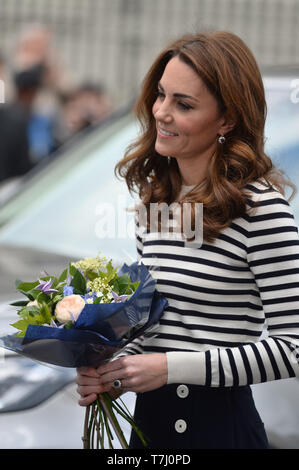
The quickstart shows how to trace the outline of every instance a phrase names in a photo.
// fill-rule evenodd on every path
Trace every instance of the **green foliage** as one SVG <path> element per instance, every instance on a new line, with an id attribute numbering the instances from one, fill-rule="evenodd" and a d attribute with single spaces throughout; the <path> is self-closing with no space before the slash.
<path id="1" fill-rule="evenodd" d="M 52 318 L 54 318 L 51 313 L 50 307 L 46 304 L 44 304 L 39 307 L 33 306 L 27 307 L 23 307 L 18 313 L 21 319 L 10 325 L 21 331 L 16 335 L 21 337 L 25 336 L 28 325 L 39 325 L 50 324 Z"/>
<path id="2" fill-rule="evenodd" d="M 128 273 L 126 273 L 123 275 L 118 277 L 114 280 L 113 287 L 113 291 L 117 293 L 118 295 L 122 295 L 126 294 L 129 295 L 136 290 L 139 284 L 139 282 L 132 283 L 130 277 Z"/>
<path id="3" fill-rule="evenodd" d="M 117 277 L 117 269 L 113 268 L 112 263 L 112 261 L 110 260 L 107 265 L 106 268 L 106 280 L 110 285 Z"/>
<path id="4" fill-rule="evenodd" d="M 26 301 L 19 300 L 21 301 L 16 301 L 10 304 L 12 306 L 26 306 L 28 302 L 29 301 L 24 300 Z"/>
<path id="5" fill-rule="evenodd" d="M 16 281 L 16 288 L 21 291 L 26 292 L 28 292 L 35 288 L 39 283 L 38 281 L 30 282 L 28 282 Z"/>
<path id="6" fill-rule="evenodd" d="M 68 273 L 68 268 L 66 268 L 61 274 L 58 279 L 58 283 L 62 283 L 66 281 Z"/>
<path id="7" fill-rule="evenodd" d="M 73 277 L 73 278 L 70 285 L 73 287 L 74 287 L 74 294 L 84 295 L 86 292 L 86 281 L 84 277 L 79 270 L 71 266 L 71 273 Z"/>

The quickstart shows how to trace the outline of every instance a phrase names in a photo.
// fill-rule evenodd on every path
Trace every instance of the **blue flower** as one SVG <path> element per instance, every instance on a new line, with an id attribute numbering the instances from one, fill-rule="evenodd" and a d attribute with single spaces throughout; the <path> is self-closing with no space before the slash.
<path id="1" fill-rule="evenodd" d="M 94 292 L 90 292 L 92 293 L 88 293 L 83 296 L 85 297 L 83 297 L 86 303 L 93 303 L 94 301 L 97 297 L 96 293 Z"/>
<path id="2" fill-rule="evenodd" d="M 66 296 L 72 295 L 74 292 L 74 288 L 71 286 L 65 286 L 63 290 L 63 295 Z"/>

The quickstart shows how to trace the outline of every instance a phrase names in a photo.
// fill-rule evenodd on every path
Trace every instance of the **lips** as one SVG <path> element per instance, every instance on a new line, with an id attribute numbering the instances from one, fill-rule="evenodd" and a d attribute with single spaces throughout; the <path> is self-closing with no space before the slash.
<path id="1" fill-rule="evenodd" d="M 174 137 L 178 136 L 178 134 L 170 131 L 168 130 L 163 129 L 160 127 L 158 127 L 158 134 L 163 137 Z"/>

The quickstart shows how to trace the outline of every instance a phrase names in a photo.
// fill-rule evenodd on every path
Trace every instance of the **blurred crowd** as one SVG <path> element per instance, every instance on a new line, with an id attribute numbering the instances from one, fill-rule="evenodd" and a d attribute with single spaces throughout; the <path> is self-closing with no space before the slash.
<path id="1" fill-rule="evenodd" d="M 53 155 L 61 146 L 83 130 L 97 126 L 110 116 L 112 109 L 111 101 L 101 83 L 86 82 L 74 85 L 70 71 L 65 70 L 53 46 L 53 38 L 50 30 L 42 25 L 35 25 L 28 28 L 21 33 L 9 58 L 0 54 L 0 78 L 4 84 L 5 94 L 5 103 L 0 102 L 0 184 L 12 178 L 24 175 L 45 157 Z"/>

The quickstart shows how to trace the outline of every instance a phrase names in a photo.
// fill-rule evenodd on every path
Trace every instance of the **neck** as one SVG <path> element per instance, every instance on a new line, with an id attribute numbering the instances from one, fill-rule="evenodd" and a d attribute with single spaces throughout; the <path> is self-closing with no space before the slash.
<path id="1" fill-rule="evenodd" d="M 195 168 L 190 168 L 186 169 L 185 164 L 183 168 L 181 168 L 179 164 L 179 166 L 180 172 L 182 180 L 182 185 L 187 186 L 192 186 L 201 184 L 205 179 L 207 175 L 207 172 L 202 171 L 202 168 L 198 168 L 198 164 Z"/>
<path id="2" fill-rule="evenodd" d="M 209 151 L 202 155 L 195 158 L 182 158 L 176 157 L 177 162 L 181 176 L 182 180 L 182 184 L 188 186 L 194 185 L 198 185 L 203 182 L 206 178 L 208 174 L 208 169 L 213 153 L 209 148 Z"/>

